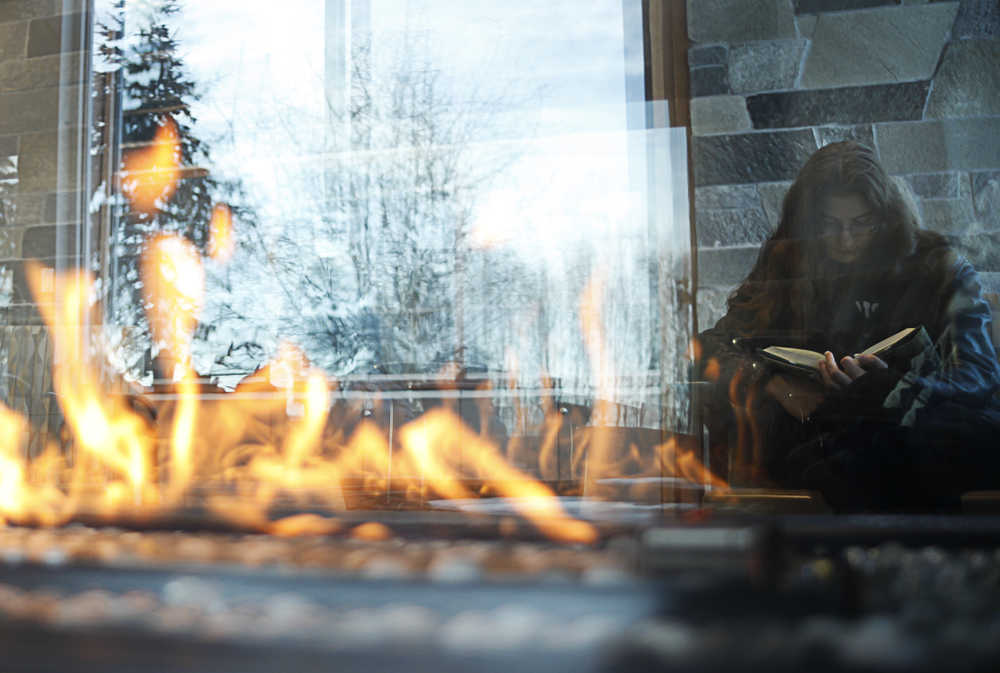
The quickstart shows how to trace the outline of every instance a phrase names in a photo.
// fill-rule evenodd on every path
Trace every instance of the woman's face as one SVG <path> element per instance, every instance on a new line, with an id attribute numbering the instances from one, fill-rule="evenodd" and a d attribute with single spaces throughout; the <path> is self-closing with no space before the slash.
<path id="1" fill-rule="evenodd" d="M 829 258 L 842 264 L 854 263 L 863 256 L 872 242 L 879 223 L 877 213 L 860 194 L 851 193 L 842 195 L 832 195 L 826 198 L 821 205 L 818 224 L 821 244 Z"/>

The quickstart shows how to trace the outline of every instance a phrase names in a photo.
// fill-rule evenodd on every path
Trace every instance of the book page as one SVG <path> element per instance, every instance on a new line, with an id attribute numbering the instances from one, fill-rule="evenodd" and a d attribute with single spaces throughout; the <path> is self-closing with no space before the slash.
<path id="1" fill-rule="evenodd" d="M 771 346 L 763 349 L 764 352 L 793 364 L 799 365 L 807 367 L 818 368 L 819 362 L 824 356 L 820 353 L 809 350 L 790 347 L 775 346 Z"/>
<path id="2" fill-rule="evenodd" d="M 902 330 L 873 345 L 861 352 L 861 354 L 878 354 L 887 350 L 900 341 L 907 337 L 916 328 L 910 327 Z"/>

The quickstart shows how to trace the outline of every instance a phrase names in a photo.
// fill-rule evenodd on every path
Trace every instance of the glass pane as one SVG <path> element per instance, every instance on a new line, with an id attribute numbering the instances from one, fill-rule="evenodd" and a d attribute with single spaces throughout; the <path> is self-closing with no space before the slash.
<path id="1" fill-rule="evenodd" d="M 117 227 L 112 316 L 123 323 L 140 319 L 137 270 L 141 245 L 153 231 L 177 230 L 208 251 L 211 219 L 219 203 L 229 206 L 236 245 L 231 259 L 205 262 L 207 292 L 192 353 L 197 371 L 229 388 L 273 357 L 284 340 L 299 345 L 307 359 L 343 381 L 457 370 L 520 389 L 556 387 L 564 400 L 591 406 L 596 396 L 614 404 L 612 424 L 661 428 L 665 406 L 672 428 L 686 424 L 685 358 L 690 326 L 681 299 L 689 270 L 684 132 L 648 128 L 653 113 L 644 102 L 640 7 L 637 3 L 510 3 L 375 2 L 285 4 L 278 13 L 271 2 L 192 3 L 165 15 L 157 2 L 129 2 L 124 15 L 123 128 L 125 154 L 152 141 L 167 115 L 177 124 L 185 161 L 176 189 L 162 209 L 139 210 L 127 182 Z M 508 426 L 517 424 L 512 405 L 500 405 Z M 218 30 L 238 15 L 242 30 Z"/>

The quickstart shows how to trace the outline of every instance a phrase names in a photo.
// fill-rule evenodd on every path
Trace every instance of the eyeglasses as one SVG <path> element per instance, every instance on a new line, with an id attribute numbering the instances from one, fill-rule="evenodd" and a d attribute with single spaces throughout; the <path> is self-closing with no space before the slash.
<path id="1" fill-rule="evenodd" d="M 829 217 L 825 217 L 820 220 L 818 229 L 821 237 L 828 238 L 836 237 L 845 231 L 852 238 L 867 236 L 874 234 L 880 227 L 880 219 L 874 214 L 865 214 L 852 220 L 844 221 Z"/>

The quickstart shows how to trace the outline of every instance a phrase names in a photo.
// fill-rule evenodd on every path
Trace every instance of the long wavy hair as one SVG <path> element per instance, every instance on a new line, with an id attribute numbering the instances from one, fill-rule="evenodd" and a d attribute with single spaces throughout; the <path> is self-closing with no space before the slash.
<path id="1" fill-rule="evenodd" d="M 729 314 L 742 316 L 743 325 L 733 326 L 746 335 L 773 327 L 779 316 L 784 327 L 795 329 L 802 326 L 808 318 L 807 314 L 830 284 L 826 282 L 832 275 L 844 273 L 844 267 L 832 261 L 824 250 L 821 238 L 820 220 L 825 200 L 831 196 L 860 195 L 878 218 L 879 225 L 862 257 L 851 265 L 850 272 L 878 279 L 898 274 L 918 245 L 944 243 L 943 237 L 919 229 L 919 219 L 912 202 L 880 164 L 874 152 L 861 144 L 848 141 L 827 145 L 813 154 L 802 168 L 784 198 L 780 220 L 776 229 L 762 247 L 755 264 L 745 281 L 728 297 Z"/>

